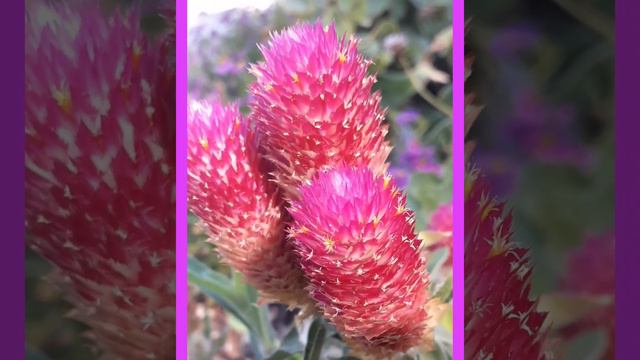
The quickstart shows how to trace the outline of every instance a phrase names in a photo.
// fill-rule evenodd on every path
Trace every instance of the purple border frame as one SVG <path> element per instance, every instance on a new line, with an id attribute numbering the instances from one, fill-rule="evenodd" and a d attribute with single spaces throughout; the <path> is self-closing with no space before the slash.
<path id="1" fill-rule="evenodd" d="M 176 360 L 187 360 L 188 356 L 187 343 L 187 308 L 188 304 L 187 265 L 187 242 L 186 177 L 186 116 L 187 92 L 187 0 L 176 0 Z"/>
<path id="2" fill-rule="evenodd" d="M 616 359 L 632 359 L 637 357 L 640 334 L 637 327 L 640 322 L 640 284 L 637 270 L 640 263 L 640 252 L 638 248 L 640 237 L 640 197 L 638 190 L 640 183 L 640 163 L 637 144 L 640 133 L 640 124 L 637 117 L 638 109 L 637 90 L 640 83 L 640 72 L 637 67 L 640 62 L 640 47 L 636 46 L 637 36 L 640 32 L 637 17 L 640 12 L 640 3 L 636 0 L 617 0 L 616 5 L 616 55 L 615 59 L 616 103 L 616 244 Z"/>
<path id="3" fill-rule="evenodd" d="M 6 55 L 2 57 L 1 76 L 3 84 L 0 96 L 3 100 L 3 138 L 0 142 L 0 151 L 5 169 L 2 175 L 2 186 L 0 192 L 3 208 L 3 239 L 0 264 L 0 283 L 6 291 L 2 299 L 2 317 L 3 323 L 0 334 L 2 341 L 2 358 L 11 359 L 22 359 L 25 355 L 25 288 L 24 267 L 25 255 L 24 232 L 24 50 L 25 28 L 24 1 L 10 1 L 3 5 L 3 19 L 0 23 L 0 32 Z"/>
<path id="4" fill-rule="evenodd" d="M 454 219 L 453 282 L 453 359 L 458 360 L 464 360 L 464 188 L 465 176 L 464 171 L 465 167 L 464 158 L 464 0 L 453 0 L 453 6 L 453 215 Z"/>

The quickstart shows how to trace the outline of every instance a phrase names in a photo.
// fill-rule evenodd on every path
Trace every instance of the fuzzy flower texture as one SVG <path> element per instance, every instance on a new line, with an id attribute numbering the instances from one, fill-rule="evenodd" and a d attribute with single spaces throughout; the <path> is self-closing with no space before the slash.
<path id="1" fill-rule="evenodd" d="M 202 218 L 223 259 L 245 275 L 264 294 L 272 294 L 271 299 L 295 305 L 305 301 L 332 322 L 355 353 L 368 358 L 385 358 L 417 346 L 429 346 L 431 339 L 433 318 L 429 310 L 428 275 L 419 251 L 420 243 L 415 234 L 413 213 L 406 207 L 406 199 L 386 171 L 390 146 L 384 138 L 387 132 L 379 94 L 371 91 L 376 78 L 367 74 L 369 62 L 358 53 L 356 39 L 338 38 L 334 25 L 325 27 L 318 23 L 298 25 L 272 35 L 270 42 L 260 47 L 265 60 L 250 67 L 257 80 L 251 86 L 251 114 L 245 120 L 235 108 L 216 103 L 193 103 L 189 115 L 189 193 L 191 210 Z"/>
<path id="2" fill-rule="evenodd" d="M 224 106 L 216 100 L 208 103 L 192 101 L 188 109 L 188 196 L 191 211 L 202 219 L 217 249 L 227 263 L 244 274 L 249 282 L 260 290 L 264 299 L 277 301 L 292 305 L 305 305 L 307 295 L 303 292 L 304 282 L 303 277 L 296 265 L 293 252 L 288 251 L 285 237 L 283 204 L 276 187 L 267 178 L 265 166 L 259 157 L 255 132 L 240 113 L 237 105 Z"/>
<path id="3" fill-rule="evenodd" d="M 332 321 L 354 350 L 364 353 L 376 353 L 382 356 L 381 348 L 390 353 L 406 350 L 413 345 L 426 341 L 425 324 L 428 316 L 425 305 L 429 297 L 424 263 L 418 251 L 420 243 L 415 234 L 413 213 L 406 208 L 406 199 L 389 177 L 377 177 L 367 168 L 340 168 L 319 174 L 309 185 L 301 187 L 301 200 L 292 203 L 290 210 L 295 224 L 291 231 L 302 266 L 310 284 L 308 289 L 326 317 Z"/>
<path id="4" fill-rule="evenodd" d="M 71 316 L 89 327 L 89 334 L 102 357 L 108 359 L 171 359 L 175 357 L 175 250 L 174 146 L 172 125 L 175 74 L 165 56 L 171 41 L 164 38 L 153 44 L 139 28 L 140 12 L 138 7 L 117 8 L 113 13 L 105 14 L 96 1 L 74 2 L 73 6 L 61 2 L 28 1 L 26 7 L 26 137 L 25 141 L 26 237 L 30 247 L 49 261 L 54 269 L 51 279 L 60 287 L 73 306 Z"/>
<path id="5" fill-rule="evenodd" d="M 290 198 L 295 198 L 298 192 L 297 187 L 304 182 L 310 180 L 316 171 L 331 168 L 341 164 L 370 167 L 377 175 L 383 174 L 388 166 L 385 162 L 392 148 L 384 138 L 388 131 L 387 126 L 382 123 L 385 114 L 380 107 L 381 96 L 378 92 L 372 93 L 372 87 L 376 80 L 374 76 L 366 74 L 371 62 L 358 53 L 356 39 L 338 38 L 334 25 L 325 28 L 318 22 L 314 25 L 298 25 L 273 35 L 267 46 L 259 46 L 265 60 L 252 66 L 251 71 L 257 78 L 250 88 L 252 102 L 253 118 L 265 139 L 261 144 L 267 156 L 276 167 L 275 175 L 278 183 Z"/>

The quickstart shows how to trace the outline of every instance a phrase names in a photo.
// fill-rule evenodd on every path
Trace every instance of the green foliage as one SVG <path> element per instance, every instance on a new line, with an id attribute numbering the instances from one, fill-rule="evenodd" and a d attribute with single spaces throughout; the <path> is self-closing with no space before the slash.
<path id="1" fill-rule="evenodd" d="M 272 330 L 268 322 L 268 315 L 266 306 L 256 306 L 257 294 L 255 289 L 244 282 L 240 274 L 233 272 L 230 278 L 211 269 L 206 265 L 194 258 L 188 258 L 188 280 L 191 285 L 196 287 L 212 298 L 227 311 L 244 324 L 249 332 L 256 355 L 266 354 L 272 351 L 275 345 Z"/>
<path id="2" fill-rule="evenodd" d="M 315 319 L 312 323 L 310 328 L 306 347 L 304 353 L 304 360 L 319 360 L 322 352 L 322 348 L 324 343 L 327 331 L 324 325 L 320 319 Z"/>

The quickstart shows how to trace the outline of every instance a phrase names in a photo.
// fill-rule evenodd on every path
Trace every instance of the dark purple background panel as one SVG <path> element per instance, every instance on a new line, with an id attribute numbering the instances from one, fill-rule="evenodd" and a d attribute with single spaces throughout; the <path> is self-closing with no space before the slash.
<path id="1" fill-rule="evenodd" d="M 2 184 L 0 196 L 2 205 L 2 249 L 0 253 L 0 283 L 3 289 L 1 298 L 2 304 L 0 315 L 3 323 L 0 332 L 2 343 L 2 357 L 8 359 L 20 359 L 24 357 L 24 223 L 23 217 L 24 199 L 24 153 L 23 149 L 24 133 L 24 108 L 23 104 L 24 90 L 24 1 L 7 1 L 3 6 L 3 18 L 0 22 L 0 32 L 4 49 L 0 76 L 3 85 L 0 94 L 2 101 L 2 138 L 0 142 L 0 152 L 2 156 Z"/>
<path id="2" fill-rule="evenodd" d="M 638 328 L 640 321 L 640 281 L 638 277 L 638 270 L 640 263 L 640 191 L 640 163 L 638 147 L 638 137 L 640 133 L 640 124 L 638 120 L 638 85 L 640 81 L 640 72 L 638 68 L 640 61 L 640 47 L 637 46 L 640 29 L 637 18 L 640 13 L 640 2 L 633 0 L 617 0 L 616 5 L 616 235 L 617 239 L 616 268 L 617 339 L 616 344 L 618 359 L 630 359 L 637 358 L 638 346 L 640 339 Z"/>

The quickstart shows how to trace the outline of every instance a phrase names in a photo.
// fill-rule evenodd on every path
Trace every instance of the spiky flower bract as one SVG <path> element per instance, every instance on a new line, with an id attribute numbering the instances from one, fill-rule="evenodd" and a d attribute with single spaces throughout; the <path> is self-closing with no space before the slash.
<path id="1" fill-rule="evenodd" d="M 429 296 L 427 288 L 428 282 L 425 265 L 419 253 L 420 242 L 414 233 L 414 214 L 406 208 L 406 199 L 390 177 L 378 176 L 366 167 L 357 168 L 341 166 L 331 170 L 318 172 L 310 184 L 300 187 L 300 200 L 292 202 L 290 209 L 294 221 L 290 231 L 305 274 L 310 283 L 308 289 L 326 318 L 332 322 L 354 351 L 368 357 L 382 358 L 430 341 L 430 327 L 426 325 L 429 318 L 427 307 Z"/>
<path id="2" fill-rule="evenodd" d="M 236 105 L 225 106 L 216 100 L 210 101 L 190 101 L 188 108 L 187 126 L 188 130 L 188 198 L 190 210 L 201 219 L 224 261 L 244 275 L 250 283 L 256 287 L 265 299 L 277 301 L 290 305 L 302 305 L 307 297 L 304 291 L 304 278 L 296 263 L 295 255 L 288 248 L 284 230 L 286 213 L 276 187 L 267 177 L 264 164 L 258 154 L 256 133 Z"/>
<path id="3" fill-rule="evenodd" d="M 29 246 L 54 265 L 53 279 L 74 307 L 70 315 L 90 328 L 90 336 L 104 359 L 173 359 L 175 355 L 175 225 L 173 111 L 174 73 L 163 57 L 161 46 L 150 41 L 139 28 L 140 16 L 137 7 L 119 7 L 109 13 L 101 11 L 98 2 L 80 1 L 71 5 L 65 2 L 31 1 L 26 3 L 25 82 L 26 237 Z"/>
<path id="4" fill-rule="evenodd" d="M 366 74 L 370 62 L 357 52 L 357 40 L 337 37 L 334 24 L 324 28 L 320 22 L 313 24 L 300 24 L 273 34 L 269 43 L 259 47 L 265 60 L 252 66 L 250 71 L 257 77 L 250 89 L 253 118 L 257 124 L 259 131 L 265 135 L 263 145 L 266 156 L 276 165 L 274 176 L 288 198 L 294 198 L 298 196 L 297 186 L 313 177 L 315 172 L 342 164 L 357 166 L 367 166 L 380 175 L 387 169 L 385 162 L 392 148 L 384 139 L 388 127 L 383 124 L 384 112 L 380 107 L 380 93 L 371 91 L 376 77 Z"/>
<path id="5" fill-rule="evenodd" d="M 537 360 L 545 358 L 543 346 L 546 332 L 542 327 L 547 314 L 536 311 L 538 301 L 530 299 L 530 286 L 531 268 L 527 250 L 516 245 L 512 239 L 511 214 L 505 210 L 505 206 L 490 195 L 487 185 L 477 171 L 469 171 L 466 176 L 465 205 L 465 359 L 526 359 Z"/>

